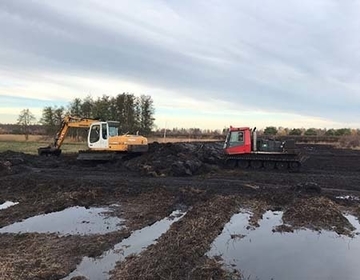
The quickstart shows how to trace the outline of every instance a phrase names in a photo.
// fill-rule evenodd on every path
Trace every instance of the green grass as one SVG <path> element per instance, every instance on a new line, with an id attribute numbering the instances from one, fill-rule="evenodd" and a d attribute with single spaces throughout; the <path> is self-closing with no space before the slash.
<path id="1" fill-rule="evenodd" d="M 29 142 L 23 141 L 0 141 L 0 152 L 2 152 L 10 150 L 16 152 L 21 152 L 31 154 L 37 154 L 37 149 L 40 147 L 45 147 L 49 145 L 49 142 L 33 142 L 27 141 Z M 61 148 L 62 149 L 62 153 L 72 153 L 77 152 L 81 150 L 87 149 L 87 145 L 84 143 L 64 143 Z"/>

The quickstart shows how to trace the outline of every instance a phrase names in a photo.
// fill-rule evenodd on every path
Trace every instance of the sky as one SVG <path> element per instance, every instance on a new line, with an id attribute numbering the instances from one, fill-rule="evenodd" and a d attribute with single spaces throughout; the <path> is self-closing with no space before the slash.
<path id="1" fill-rule="evenodd" d="M 51 0 L 0 0 L 0 123 L 15 123 L 21 110 L 27 108 L 39 119 L 44 106 L 67 106 L 75 97 L 84 98 L 89 95 L 95 98 L 104 95 L 114 96 L 124 92 L 151 95 L 155 106 L 156 128 L 191 127 L 218 129 L 230 126 L 279 126 L 293 128 L 339 128 L 343 127 L 360 128 L 360 1 L 350 0 L 269 0 L 265 1 L 211 0 L 146 0 Z"/>

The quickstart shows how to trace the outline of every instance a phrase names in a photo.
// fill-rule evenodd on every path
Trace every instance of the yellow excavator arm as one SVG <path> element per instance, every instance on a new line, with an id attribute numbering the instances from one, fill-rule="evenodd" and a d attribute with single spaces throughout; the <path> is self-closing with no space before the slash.
<path id="1" fill-rule="evenodd" d="M 87 118 L 82 118 L 70 116 L 65 116 L 61 124 L 60 130 L 57 133 L 54 142 L 52 146 L 55 149 L 60 149 L 61 146 L 66 136 L 69 129 L 70 128 L 85 128 L 85 129 L 90 127 L 92 123 L 96 122 L 100 121 L 99 120 Z"/>
<path id="2" fill-rule="evenodd" d="M 46 147 L 42 147 L 38 148 L 38 154 L 41 155 L 47 155 L 45 156 L 52 155 L 58 156 L 62 153 L 60 148 L 64 141 L 66 136 L 69 129 L 70 128 L 84 128 L 86 129 L 90 127 L 92 123 L 97 122 L 99 122 L 99 120 L 88 118 L 83 118 L 72 116 L 67 115 L 63 119 L 61 123 L 60 128 L 56 134 L 55 138 L 53 143 Z"/>

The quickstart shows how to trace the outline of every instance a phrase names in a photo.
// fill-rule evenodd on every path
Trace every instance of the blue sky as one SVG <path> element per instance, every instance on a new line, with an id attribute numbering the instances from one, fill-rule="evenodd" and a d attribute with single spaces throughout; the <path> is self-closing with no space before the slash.
<path id="1" fill-rule="evenodd" d="M 173 1 L 57 0 L 52 1 L 38 0 L 2 0 L 0 4 L 0 123 L 15 123 L 18 113 L 27 107 L 40 119 L 43 106 L 65 105 L 76 97 L 83 98 L 90 94 L 95 98 L 104 94 L 113 96 L 123 92 L 152 95 L 155 105 L 156 127 L 180 127 L 223 128 L 231 125 L 264 127 L 270 125 L 289 127 L 347 127 L 360 128 L 360 76 L 358 68 L 360 60 L 360 2 L 331 0 L 303 1 L 288 0 L 250 1 L 224 0 Z"/>

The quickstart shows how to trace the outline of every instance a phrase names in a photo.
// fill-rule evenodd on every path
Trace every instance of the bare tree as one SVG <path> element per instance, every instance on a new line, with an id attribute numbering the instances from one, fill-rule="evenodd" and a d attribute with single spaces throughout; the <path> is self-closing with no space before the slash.
<path id="1" fill-rule="evenodd" d="M 18 117 L 17 124 L 21 125 L 23 133 L 24 133 L 26 142 L 29 138 L 29 126 L 33 123 L 34 123 L 36 119 L 34 115 L 31 113 L 29 109 L 25 109 L 21 111 Z"/>

